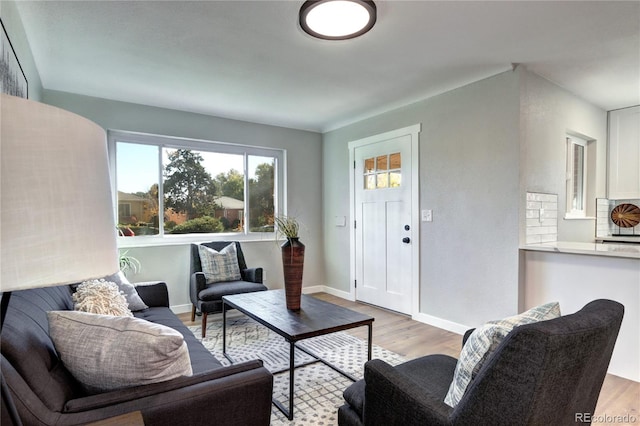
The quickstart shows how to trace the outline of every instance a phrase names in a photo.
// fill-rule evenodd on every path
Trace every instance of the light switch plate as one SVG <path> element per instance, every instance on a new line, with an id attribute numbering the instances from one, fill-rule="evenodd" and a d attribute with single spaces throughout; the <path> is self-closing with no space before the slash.
<path id="1" fill-rule="evenodd" d="M 335 216 L 335 226 L 338 227 L 342 227 L 346 226 L 346 217 L 344 216 Z"/>
<path id="2" fill-rule="evenodd" d="M 422 210 L 421 215 L 421 220 L 424 222 L 432 222 L 433 219 L 432 214 L 432 210 L 430 209 L 426 209 L 428 210 Z"/>

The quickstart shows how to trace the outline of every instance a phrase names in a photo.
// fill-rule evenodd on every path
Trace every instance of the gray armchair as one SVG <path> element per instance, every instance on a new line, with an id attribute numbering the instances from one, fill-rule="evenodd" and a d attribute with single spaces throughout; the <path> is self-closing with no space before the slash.
<path id="1" fill-rule="evenodd" d="M 242 279 L 237 281 L 220 282 L 208 285 L 201 266 L 198 244 L 191 244 L 190 281 L 190 297 L 192 304 L 191 321 L 195 321 L 196 312 L 200 312 L 202 316 L 202 338 L 206 335 L 207 314 L 222 312 L 222 297 L 228 295 L 268 290 L 263 284 L 263 268 L 248 268 L 239 242 L 223 241 L 215 241 L 201 244 L 217 251 L 221 250 L 230 244 L 235 244 L 240 272 Z"/>
<path id="2" fill-rule="evenodd" d="M 553 425 L 581 423 L 588 418 L 587 413 L 593 414 L 607 370 L 622 320 L 624 308 L 621 304 L 608 300 L 595 300 L 574 314 L 546 321 L 516 327 L 506 337 L 482 367 L 455 408 L 451 408 L 443 402 L 453 377 L 457 359 L 444 355 L 428 355 L 394 367 L 380 360 L 373 360 L 365 364 L 364 379 L 353 384 L 343 393 L 347 403 L 338 410 L 339 425 L 511 425 Z"/>

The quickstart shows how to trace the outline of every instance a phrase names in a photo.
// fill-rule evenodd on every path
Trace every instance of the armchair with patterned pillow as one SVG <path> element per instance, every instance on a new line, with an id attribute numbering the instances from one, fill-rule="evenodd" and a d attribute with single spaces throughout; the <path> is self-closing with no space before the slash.
<path id="1" fill-rule="evenodd" d="M 624 306 L 612 300 L 595 300 L 574 314 L 559 316 L 559 311 L 551 304 L 543 305 L 518 316 L 491 322 L 465 334 L 460 359 L 440 354 L 427 355 L 393 367 L 381 360 L 372 360 L 365 364 L 364 378 L 347 387 L 343 395 L 347 402 L 338 411 L 339 426 L 378 425 L 403 425 L 561 425 L 591 423 L 585 420 L 593 415 L 623 318 Z"/>
<path id="2" fill-rule="evenodd" d="M 217 241 L 198 244 L 191 244 L 190 283 L 190 296 L 192 304 L 192 310 L 191 321 L 195 321 L 195 316 L 198 311 L 202 314 L 202 338 L 206 336 L 207 314 L 212 313 L 222 312 L 222 297 L 228 295 L 268 290 L 262 283 L 263 268 L 248 268 L 239 242 L 225 241 Z"/>

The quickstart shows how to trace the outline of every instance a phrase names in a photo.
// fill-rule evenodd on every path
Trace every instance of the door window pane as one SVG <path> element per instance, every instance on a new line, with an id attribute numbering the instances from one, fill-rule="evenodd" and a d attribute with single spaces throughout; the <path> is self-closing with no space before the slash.
<path id="1" fill-rule="evenodd" d="M 386 173 L 378 173 L 377 176 L 377 188 L 387 188 L 388 186 L 388 174 Z"/>
<path id="2" fill-rule="evenodd" d="M 376 169 L 379 171 L 384 170 L 388 170 L 388 160 L 387 155 L 383 155 L 385 156 L 378 156 L 376 160 Z"/>
<path id="3" fill-rule="evenodd" d="M 368 158 L 370 159 L 365 159 L 364 164 L 364 169 L 365 173 L 369 173 L 374 172 L 375 168 L 375 159 L 373 158 Z"/>
<path id="4" fill-rule="evenodd" d="M 365 189 L 368 190 L 372 190 L 376 188 L 376 178 L 375 174 L 370 174 L 372 175 L 366 175 L 365 178 Z"/>
<path id="5" fill-rule="evenodd" d="M 401 154 L 399 153 L 394 153 L 389 156 L 390 158 L 390 169 L 400 169 L 401 167 Z"/>
<path id="6" fill-rule="evenodd" d="M 389 186 L 392 188 L 400 187 L 401 185 L 402 176 L 400 172 L 391 172 L 389 175 Z"/>
<path id="7" fill-rule="evenodd" d="M 400 187 L 402 179 L 401 172 L 401 153 L 394 153 L 389 155 L 381 155 L 374 158 L 369 158 L 364 160 L 364 189 L 369 190 L 377 189 L 394 188 Z"/>

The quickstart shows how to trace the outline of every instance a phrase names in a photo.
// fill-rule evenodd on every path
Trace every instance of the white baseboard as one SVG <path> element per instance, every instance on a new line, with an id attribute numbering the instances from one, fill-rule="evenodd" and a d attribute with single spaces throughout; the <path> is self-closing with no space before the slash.
<path id="1" fill-rule="evenodd" d="M 190 313 L 191 311 L 192 305 L 190 304 L 185 304 L 181 305 L 176 305 L 170 306 L 170 308 L 173 312 L 175 314 Z"/>
<path id="2" fill-rule="evenodd" d="M 348 300 L 353 301 L 355 300 L 351 293 L 340 290 L 324 285 L 316 285 L 318 286 L 303 287 L 303 293 L 306 294 L 317 293 L 322 292 L 326 293 Z"/>
<path id="3" fill-rule="evenodd" d="M 324 289 L 325 286 L 319 285 L 318 285 L 317 286 L 313 286 L 305 287 L 302 288 L 302 293 L 305 294 L 310 294 L 322 292 L 326 291 Z"/>
<path id="4" fill-rule="evenodd" d="M 473 328 L 465 325 L 446 320 L 441 318 L 426 314 L 422 313 L 416 313 L 418 314 L 412 315 L 412 319 L 429 325 L 449 331 L 458 334 L 463 335 L 468 329 Z"/>
<path id="5" fill-rule="evenodd" d="M 412 319 L 423 323 L 449 331 L 458 334 L 462 335 L 472 327 L 470 327 L 427 314 L 419 313 L 411 316 Z M 338 297 L 355 302 L 355 298 L 353 294 L 327 286 L 316 286 L 323 289 L 319 290 Z"/>
<path id="6" fill-rule="evenodd" d="M 326 286 L 323 286 L 323 291 L 329 294 L 351 301 L 355 301 L 355 297 L 352 293 L 340 290 L 338 290 L 334 288 Z"/>

